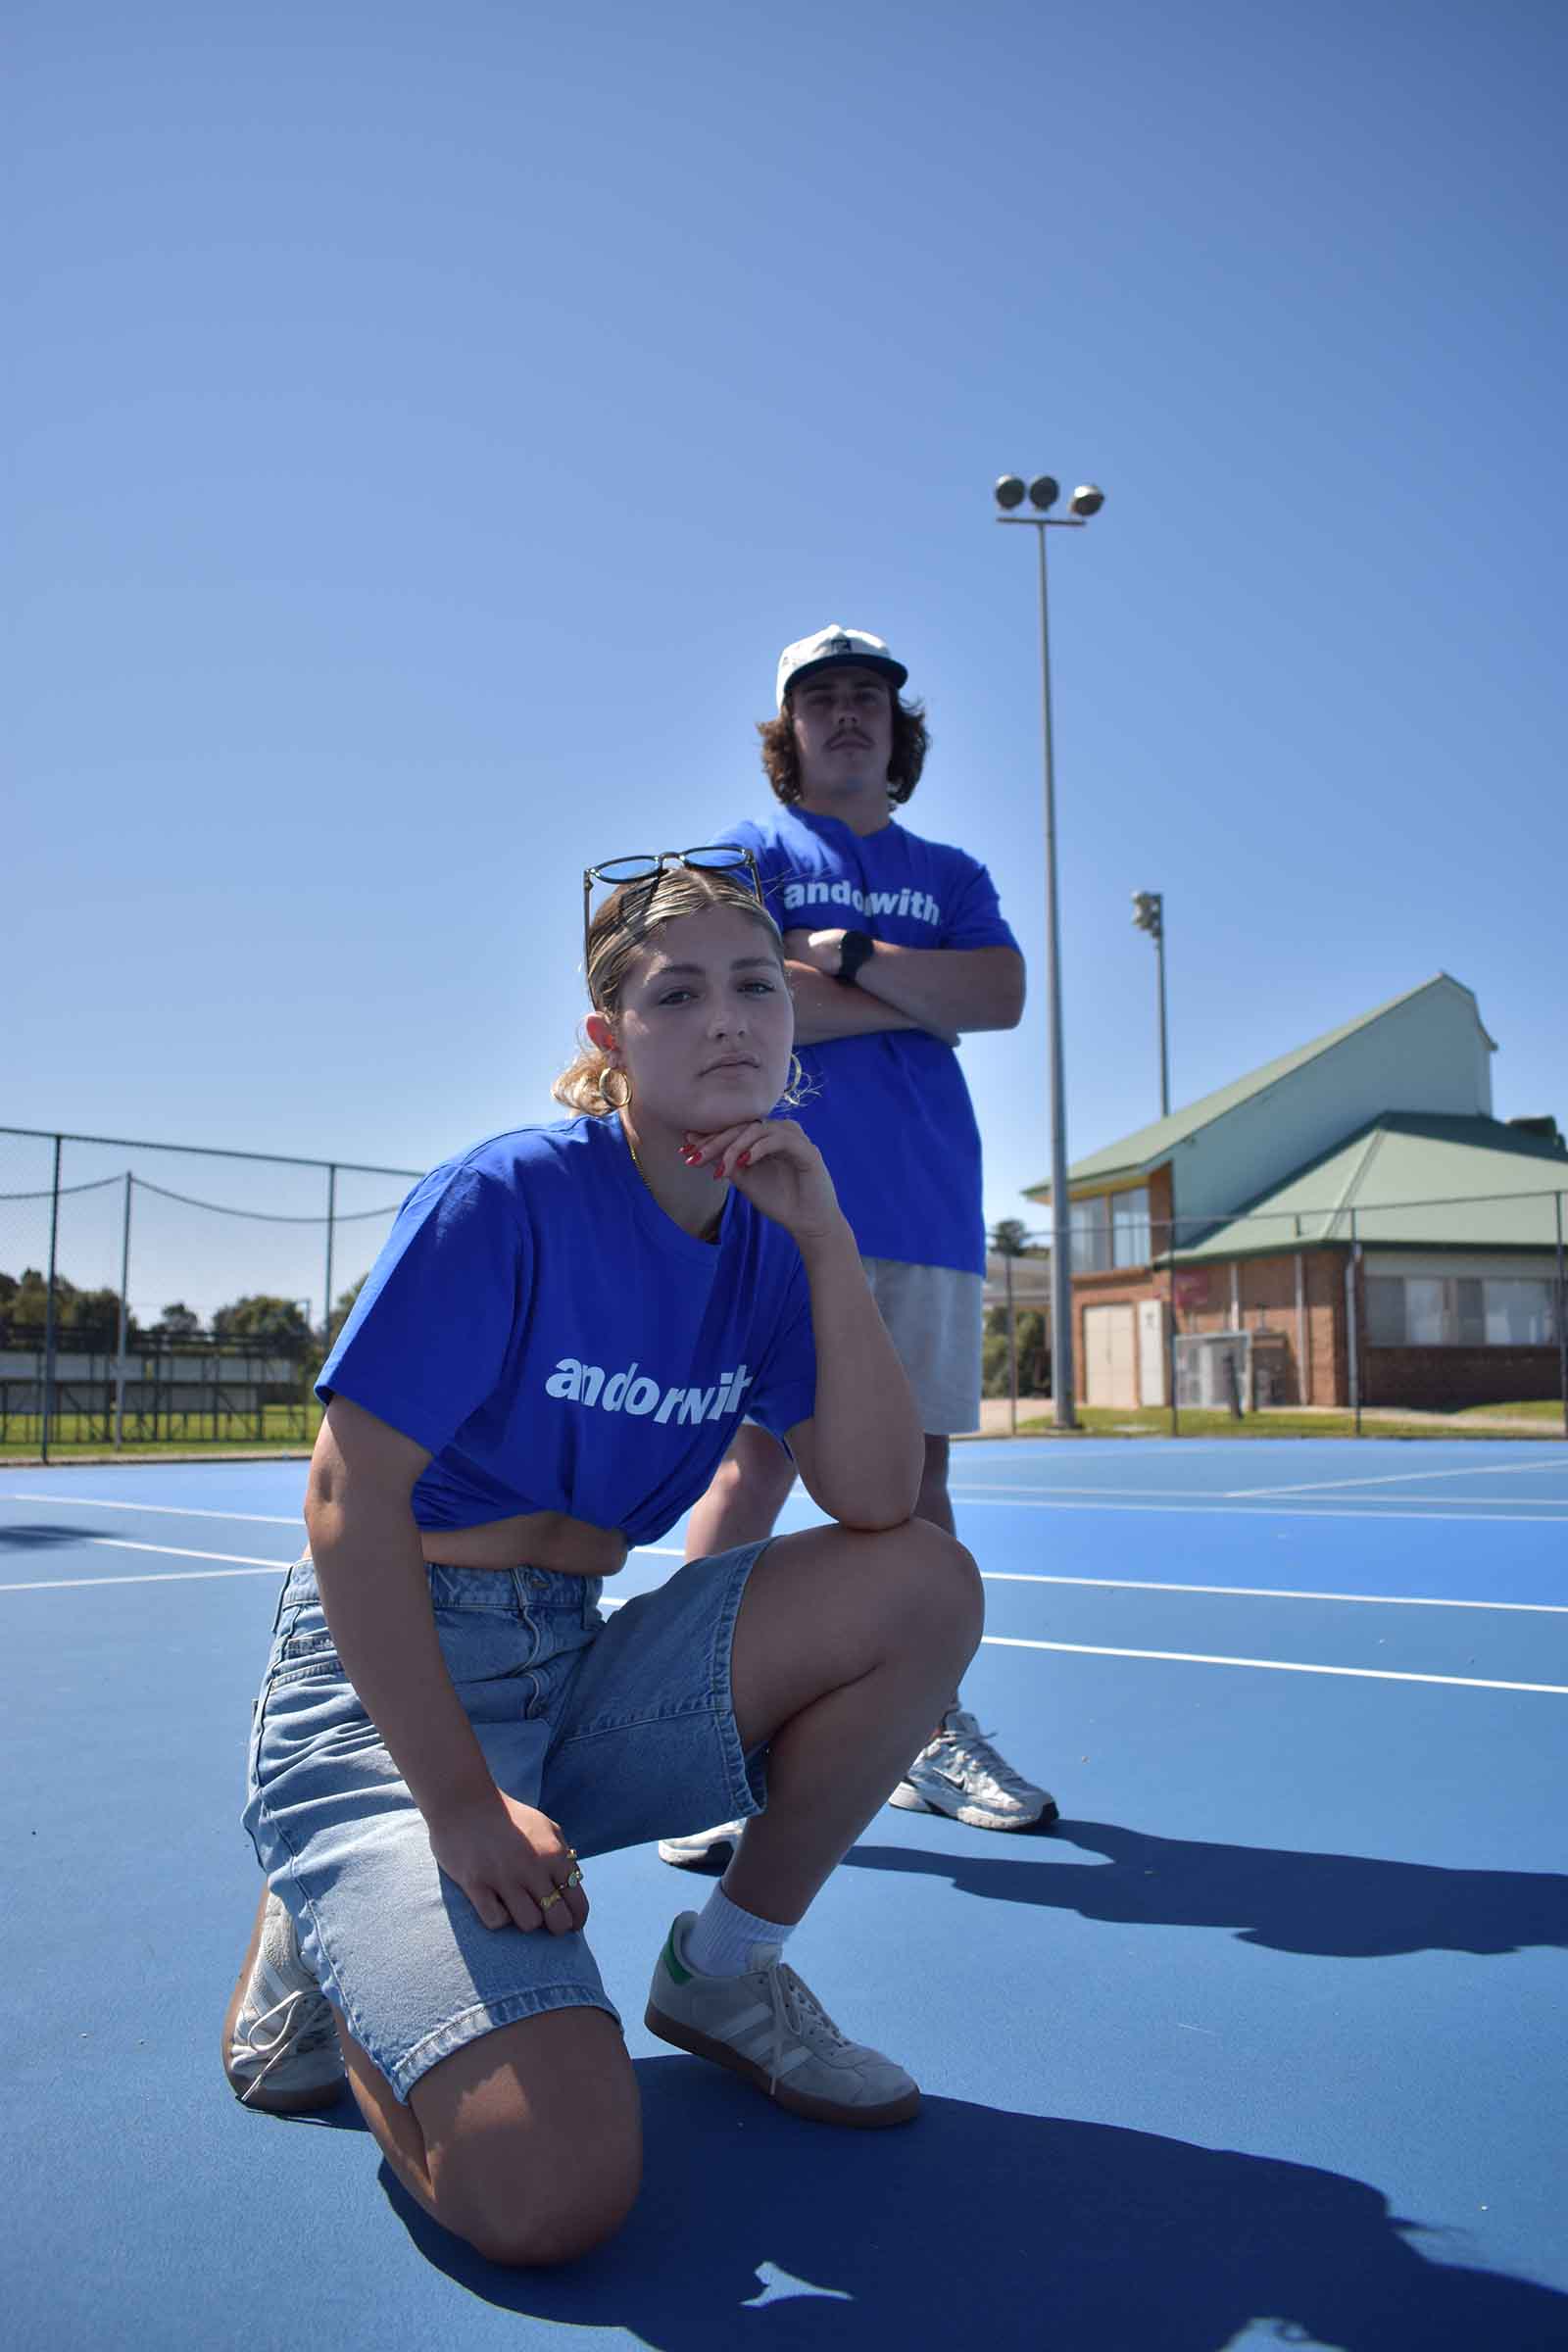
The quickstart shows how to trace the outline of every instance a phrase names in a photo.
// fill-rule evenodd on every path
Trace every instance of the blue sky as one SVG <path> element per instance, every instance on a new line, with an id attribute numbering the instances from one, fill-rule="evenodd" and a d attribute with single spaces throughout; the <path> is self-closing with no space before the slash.
<path id="1" fill-rule="evenodd" d="M 1010 467 L 1103 483 L 1104 513 L 1051 544 L 1070 1152 L 1097 1150 L 1158 1110 L 1153 953 L 1129 922 L 1133 889 L 1165 892 L 1174 1099 L 1192 1098 L 1446 968 L 1472 988 L 1494 1037 L 1498 1113 L 1568 1111 L 1556 965 L 1568 834 L 1563 784 L 1564 180 L 1558 133 L 1568 19 L 1549 4 L 1153 5 L 1152 0 L 940 9 L 474 5 L 21 2 L 12 17 L 11 471 L 4 569 L 11 654 L 1 1121 L 419 1167 L 494 1128 L 545 1117 L 580 1013 L 580 869 L 588 858 L 702 840 L 765 798 L 754 746 L 781 644 L 835 619 L 885 635 L 927 702 L 935 747 L 909 820 L 987 858 L 1035 971 L 1023 1027 L 962 1049 L 987 1146 L 987 1218 L 1033 1212 L 1019 1189 L 1049 1171 L 1038 662 L 1032 534 L 994 525 L 990 482 Z"/>

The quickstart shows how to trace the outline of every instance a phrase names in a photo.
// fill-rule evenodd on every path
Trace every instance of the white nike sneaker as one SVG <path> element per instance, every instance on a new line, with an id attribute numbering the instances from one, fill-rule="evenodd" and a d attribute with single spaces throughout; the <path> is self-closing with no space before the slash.
<path id="1" fill-rule="evenodd" d="M 1028 1782 L 1007 1764 L 968 1710 L 956 1706 L 944 1717 L 941 1732 L 918 1754 L 887 1801 L 897 1809 L 940 1811 L 970 1826 L 999 1831 L 1016 1830 L 1058 1819 L 1058 1807 L 1050 1792 Z"/>
<path id="2" fill-rule="evenodd" d="M 716 1875 L 726 1869 L 745 1825 L 744 1820 L 734 1820 L 682 1837 L 658 1840 L 658 1852 L 661 1859 L 673 1867 L 706 1870 Z"/>
<path id="3" fill-rule="evenodd" d="M 713 1977 L 692 1970 L 685 1959 L 686 1940 L 697 1915 L 689 1912 L 677 1916 L 656 1967 L 644 2020 L 650 2031 L 666 2042 L 736 2072 L 781 2106 L 809 2119 L 858 2128 L 882 2128 L 910 2120 L 920 2105 L 919 2087 L 898 2063 L 845 2036 L 774 1944 L 753 1945 L 753 1956 L 763 1964 L 737 1977 Z"/>
<path id="4" fill-rule="evenodd" d="M 278 1896 L 265 1886 L 249 1944 L 224 2019 L 221 2057 L 228 2082 L 242 2103 L 270 2113 L 296 2114 L 330 2105 L 344 2088 L 346 2078 L 331 2008 L 303 1962 L 292 1918 Z"/>

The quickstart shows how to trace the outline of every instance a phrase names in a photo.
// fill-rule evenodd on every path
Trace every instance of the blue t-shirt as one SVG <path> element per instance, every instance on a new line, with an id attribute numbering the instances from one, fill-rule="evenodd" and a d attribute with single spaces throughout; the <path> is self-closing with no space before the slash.
<path id="1" fill-rule="evenodd" d="M 554 1511 L 623 1533 L 631 1544 L 655 1541 L 705 1492 L 742 1418 L 753 1418 L 780 1438 L 814 1412 L 815 1359 L 806 1273 L 794 1239 L 730 1189 L 716 1243 L 694 1240 L 659 1207 L 634 1165 L 618 1119 L 589 1117 L 499 1135 L 436 1168 L 412 1191 L 316 1384 L 322 1402 L 339 1393 L 428 1449 L 433 1457 L 413 1490 L 414 1518 L 424 1529 L 465 1528 L 515 1514 Z"/>
<path id="2" fill-rule="evenodd" d="M 821 1151 L 861 1254 L 985 1273 L 980 1138 L 963 1075 L 953 1048 L 912 1029 L 840 1039 L 799 1050 L 812 1092 L 795 1115 Z M 1017 948 L 985 866 L 957 848 L 924 840 L 895 821 L 862 838 L 837 819 L 783 807 L 763 821 L 742 821 L 723 836 L 757 857 L 768 908 L 782 928 L 854 928 L 901 946 L 919 949 Z"/>

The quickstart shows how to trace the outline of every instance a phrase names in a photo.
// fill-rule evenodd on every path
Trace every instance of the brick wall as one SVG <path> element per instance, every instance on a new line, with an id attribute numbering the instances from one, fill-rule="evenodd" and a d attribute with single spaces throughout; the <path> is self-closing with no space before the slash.
<path id="1" fill-rule="evenodd" d="M 1371 1348 L 1365 1351 L 1364 1404 L 1406 1404 L 1421 1409 L 1458 1409 L 1468 1405 L 1550 1398 L 1560 1396 L 1560 1364 L 1556 1347 L 1480 1348 Z"/>

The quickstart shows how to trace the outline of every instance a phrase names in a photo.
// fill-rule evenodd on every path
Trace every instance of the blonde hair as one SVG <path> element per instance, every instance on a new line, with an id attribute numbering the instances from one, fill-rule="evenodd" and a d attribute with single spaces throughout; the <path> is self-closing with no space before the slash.
<path id="1" fill-rule="evenodd" d="M 664 924 L 716 906 L 742 913 L 764 929 L 783 966 L 784 943 L 777 924 L 753 892 L 728 872 L 672 864 L 652 879 L 627 883 L 614 890 L 596 912 L 589 927 L 586 977 L 592 1006 L 612 1020 L 618 1012 L 632 964 Z M 606 1079 L 612 1076 L 609 1054 L 580 1032 L 578 1055 L 552 1085 L 553 1096 L 570 1110 L 605 1117 L 626 1106 L 630 1094 L 606 1093 Z M 781 1100 L 792 1104 L 799 1101 L 803 1072 L 792 1054 L 789 1088 Z"/>

